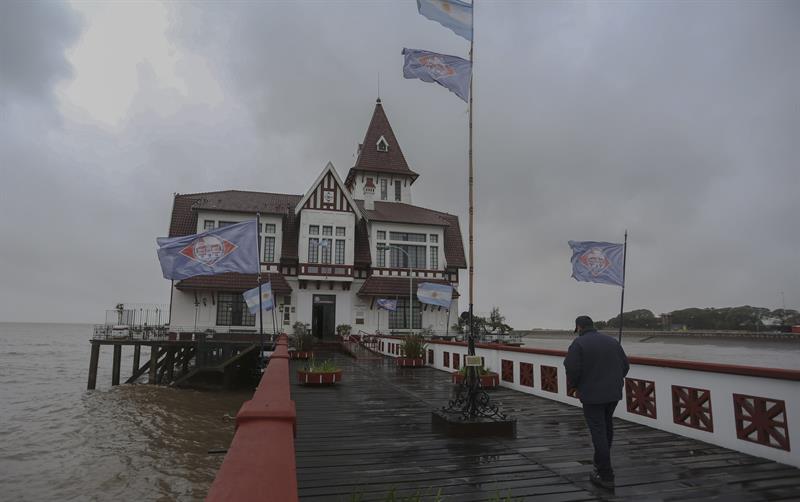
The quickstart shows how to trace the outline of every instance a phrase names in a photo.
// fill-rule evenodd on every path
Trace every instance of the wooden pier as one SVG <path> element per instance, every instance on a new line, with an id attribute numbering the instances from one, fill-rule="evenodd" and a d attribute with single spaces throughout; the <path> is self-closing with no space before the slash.
<path id="1" fill-rule="evenodd" d="M 331 388 L 307 387 L 292 382 L 290 395 L 296 404 L 297 426 L 295 445 L 299 499 L 311 501 L 385 500 L 393 492 L 397 498 L 422 495 L 421 501 L 434 500 L 437 494 L 451 501 L 506 500 L 523 501 L 636 500 L 723 500 L 727 501 L 800 500 L 800 469 L 617 419 L 612 457 L 616 471 L 616 489 L 614 493 L 594 487 L 587 479 L 592 467 L 592 448 L 580 408 L 502 388 L 490 391 L 493 400 L 518 421 L 517 438 L 456 439 L 433 432 L 430 411 L 446 404 L 453 387 L 448 373 L 429 368 L 397 369 L 391 359 L 355 359 L 336 353 L 316 354 L 317 359 L 331 358 L 344 369 L 343 382 Z M 290 375 L 303 364 L 292 361 Z"/>
<path id="2" fill-rule="evenodd" d="M 135 383 L 147 373 L 147 383 L 163 385 L 217 387 L 229 388 L 241 374 L 249 374 L 255 372 L 260 344 L 258 336 L 243 336 L 214 339 L 207 339 L 202 335 L 197 337 L 189 336 L 182 339 L 159 338 L 155 339 L 135 339 L 130 337 L 121 339 L 97 338 L 90 339 L 91 347 L 87 389 L 92 390 L 96 388 L 98 367 L 102 346 L 112 347 L 112 370 L 111 385 L 115 386 L 120 384 L 122 371 L 122 351 L 133 349 L 133 360 L 130 377 L 125 380 L 126 384 Z M 146 347 L 146 361 L 142 364 L 142 347 Z M 264 348 L 269 351 L 273 345 L 270 341 Z"/>

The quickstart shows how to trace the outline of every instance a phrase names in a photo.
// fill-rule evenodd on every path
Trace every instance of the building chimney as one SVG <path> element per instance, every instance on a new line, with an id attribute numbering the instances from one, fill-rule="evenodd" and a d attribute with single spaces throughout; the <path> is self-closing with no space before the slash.
<path id="1" fill-rule="evenodd" d="M 374 200 L 375 186 L 371 177 L 367 177 L 366 182 L 364 188 L 364 208 L 371 211 L 374 210 Z"/>

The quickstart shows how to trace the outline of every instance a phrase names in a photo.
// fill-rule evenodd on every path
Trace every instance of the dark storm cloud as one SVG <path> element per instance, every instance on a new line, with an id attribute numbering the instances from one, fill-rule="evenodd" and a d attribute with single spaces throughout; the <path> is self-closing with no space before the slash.
<path id="1" fill-rule="evenodd" d="M 800 305 L 796 220 L 798 213 L 797 139 L 800 135 L 799 8 L 795 2 L 659 3 L 479 2 L 476 9 L 475 125 L 477 233 L 476 258 L 477 286 L 476 310 L 483 312 L 498 304 L 515 327 L 568 326 L 578 311 L 602 320 L 618 313 L 619 288 L 576 282 L 570 278 L 568 239 L 621 241 L 625 228 L 630 234 L 626 307 L 664 311 L 687 306 L 776 305 L 783 290 L 788 307 Z M 153 253 L 153 238 L 166 232 L 172 193 L 235 188 L 294 193 L 304 192 L 329 159 L 344 176 L 369 122 L 379 79 L 384 106 L 411 167 L 421 174 L 414 193 L 416 204 L 460 214 L 466 243 L 467 114 L 463 102 L 433 84 L 402 79 L 400 49 L 408 46 L 466 57 L 468 43 L 418 14 L 412 2 L 172 4 L 169 37 L 178 49 L 200 56 L 224 91 L 222 104 L 181 104 L 175 113 L 165 115 L 163 103 L 183 103 L 181 96 L 161 87 L 145 64 L 139 68 L 140 89 L 119 132 L 74 123 L 57 127 L 21 111 L 0 127 L 0 159 L 5 177 L 2 212 L 21 211 L 27 221 L 4 219 L 0 232 L 20 245 L 0 248 L 3 282 L 0 292 L 0 318 L 33 319 L 38 311 L 30 306 L 53 283 L 60 308 L 49 319 L 90 319 L 116 301 L 165 301 L 167 293 Z M 34 68 L 51 68 L 41 80 L 52 82 L 69 74 L 62 53 L 76 37 L 41 39 L 23 54 Z M 466 308 L 466 274 L 461 274 L 462 308 Z"/>
<path id="2" fill-rule="evenodd" d="M 71 67 L 64 57 L 64 52 L 76 39 L 80 31 L 80 19 L 67 5 L 50 2 L 41 2 L 9 0 L 0 3 L 0 107 L 7 100 L 25 98 L 49 98 L 53 85 L 60 80 L 70 76 Z"/>

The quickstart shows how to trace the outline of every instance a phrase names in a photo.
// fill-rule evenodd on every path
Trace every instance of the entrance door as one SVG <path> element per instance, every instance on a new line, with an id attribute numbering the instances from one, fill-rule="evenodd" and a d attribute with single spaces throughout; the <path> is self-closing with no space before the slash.
<path id="1" fill-rule="evenodd" d="M 328 338 L 333 338 L 335 334 L 335 307 L 336 299 L 335 295 L 313 295 L 312 318 L 312 334 L 319 339 Z"/>

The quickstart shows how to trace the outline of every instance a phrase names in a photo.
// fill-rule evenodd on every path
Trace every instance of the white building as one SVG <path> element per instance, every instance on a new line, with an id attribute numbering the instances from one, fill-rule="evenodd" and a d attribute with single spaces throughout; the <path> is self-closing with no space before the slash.
<path id="1" fill-rule="evenodd" d="M 350 324 L 353 332 L 409 332 L 409 290 L 413 291 L 413 329 L 430 328 L 440 333 L 447 329 L 448 310 L 418 303 L 415 296 L 418 282 L 448 283 L 458 287 L 458 270 L 467 267 L 458 217 L 412 205 L 412 187 L 419 176 L 409 168 L 379 98 L 355 163 L 343 182 L 330 162 L 303 195 L 295 195 L 228 190 L 175 196 L 169 233 L 171 237 L 192 234 L 234 223 L 253 219 L 261 213 L 262 278 L 271 283 L 278 307 L 275 312 L 279 331 L 289 332 L 296 321 L 307 323 L 316 337 L 334 337 L 336 325 Z M 257 331 L 259 318 L 249 314 L 240 293 L 257 285 L 257 276 L 231 273 L 214 276 L 199 276 L 173 283 L 169 322 L 174 329 Z M 397 312 L 379 310 L 375 301 L 380 298 L 398 299 Z M 264 332 L 273 333 L 273 316 L 265 312 Z M 457 321 L 457 301 L 454 297 L 450 323 Z"/>

